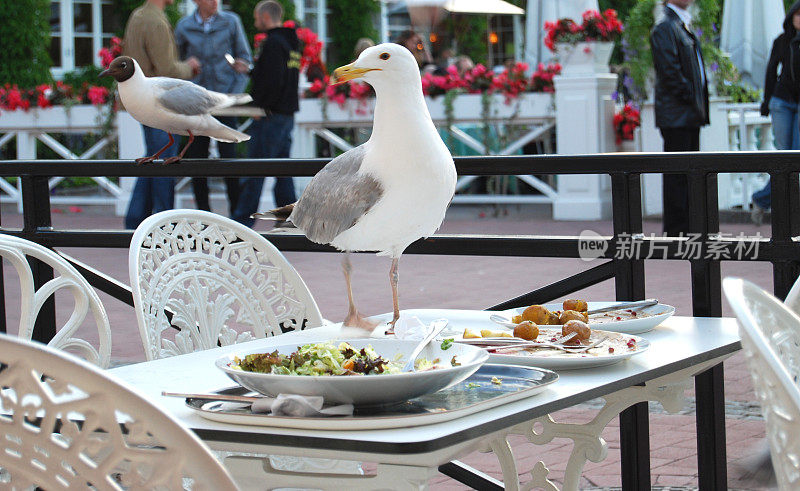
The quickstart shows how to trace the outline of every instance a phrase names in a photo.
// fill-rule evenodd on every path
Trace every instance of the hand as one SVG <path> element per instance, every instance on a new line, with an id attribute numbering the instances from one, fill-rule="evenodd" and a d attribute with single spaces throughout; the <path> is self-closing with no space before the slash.
<path id="1" fill-rule="evenodd" d="M 193 56 L 186 60 L 186 62 L 191 68 L 194 76 L 201 72 L 201 65 L 200 60 Z"/>
<path id="2" fill-rule="evenodd" d="M 245 74 L 251 72 L 251 65 L 245 60 L 241 58 L 236 58 L 234 62 L 231 66 L 235 71 L 241 74 Z"/>
<path id="3" fill-rule="evenodd" d="M 763 101 L 760 107 L 760 114 L 763 116 L 769 116 L 769 110 L 768 101 Z"/>

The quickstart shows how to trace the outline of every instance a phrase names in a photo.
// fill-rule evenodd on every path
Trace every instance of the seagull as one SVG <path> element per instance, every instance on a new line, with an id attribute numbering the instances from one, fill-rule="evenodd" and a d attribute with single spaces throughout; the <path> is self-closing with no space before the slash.
<path id="1" fill-rule="evenodd" d="M 313 242 L 331 245 L 345 253 L 343 267 L 350 309 L 343 325 L 368 329 L 376 327 L 358 312 L 354 304 L 350 278 L 352 268 L 349 256 L 350 251 L 375 251 L 392 259 L 389 275 L 393 300 L 393 316 L 390 332 L 399 318 L 398 281 L 398 261 L 403 252 L 413 241 L 432 235 L 440 226 L 454 194 L 457 176 L 452 156 L 434 126 L 424 99 L 418 65 L 412 54 L 404 46 L 388 43 L 371 47 L 363 51 L 356 61 L 335 70 L 333 84 L 360 78 L 372 86 L 376 93 L 373 130 L 369 140 L 335 158 L 314 176 L 297 202 L 265 213 L 257 213 L 253 217 L 290 221 Z"/>
<path id="2" fill-rule="evenodd" d="M 165 131 L 169 136 L 169 143 L 152 156 L 136 159 L 137 164 L 152 162 L 174 143 L 173 134 L 189 136 L 189 140 L 179 155 L 163 160 L 166 165 L 180 160 L 196 136 L 207 136 L 226 143 L 236 143 L 249 140 L 250 136 L 235 130 L 221 123 L 209 113 L 215 110 L 249 102 L 253 99 L 247 94 L 226 94 L 210 91 L 189 81 L 165 77 L 146 77 L 135 59 L 127 56 L 120 56 L 113 60 L 108 68 L 100 73 L 100 77 L 111 76 L 117 81 L 119 94 L 123 104 L 131 116 L 142 124 Z"/>

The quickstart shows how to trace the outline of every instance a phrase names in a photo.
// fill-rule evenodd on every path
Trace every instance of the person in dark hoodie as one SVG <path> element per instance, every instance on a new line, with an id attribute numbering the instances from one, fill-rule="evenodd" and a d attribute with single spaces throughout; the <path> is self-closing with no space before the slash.
<path id="1" fill-rule="evenodd" d="M 763 101 L 761 105 L 761 115 L 771 116 L 775 146 L 779 150 L 800 150 L 800 120 L 798 116 L 798 103 L 800 103 L 800 36 L 800 1 L 796 1 L 789 9 L 783 23 L 784 31 L 774 40 L 766 70 Z M 768 181 L 763 189 L 752 194 L 753 204 L 751 218 L 758 225 L 762 224 L 764 212 L 771 208 L 771 188 Z"/>
<path id="2" fill-rule="evenodd" d="M 266 112 L 265 118 L 255 118 L 250 128 L 251 139 L 249 143 L 248 153 L 250 158 L 288 158 L 291 145 L 291 135 L 294 124 L 294 113 L 298 111 L 298 85 L 301 57 L 298 38 L 294 28 L 282 27 L 283 7 L 278 3 L 271 0 L 258 2 L 254 10 L 255 27 L 268 35 L 261 43 L 260 50 L 251 74 L 251 94 L 254 103 Z M 263 178 L 241 178 L 240 183 L 240 195 L 236 208 L 232 214 L 232 219 L 251 227 L 255 221 L 249 217 L 259 209 L 259 201 L 264 182 Z M 296 201 L 292 177 L 278 177 L 273 189 L 275 205 L 281 207 Z"/>

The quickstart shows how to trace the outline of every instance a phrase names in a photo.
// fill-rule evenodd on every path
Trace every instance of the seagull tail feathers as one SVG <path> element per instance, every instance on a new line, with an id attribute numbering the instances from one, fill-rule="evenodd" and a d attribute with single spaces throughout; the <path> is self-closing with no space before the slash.
<path id="1" fill-rule="evenodd" d="M 251 136 L 233 129 L 219 122 L 218 126 L 207 133 L 207 135 L 219 141 L 227 143 L 237 143 L 249 140 Z"/>
<path id="2" fill-rule="evenodd" d="M 245 104 L 253 100 L 250 94 L 246 94 L 242 93 L 243 94 L 228 94 L 232 101 L 231 105 L 236 105 Z"/>
<path id="3" fill-rule="evenodd" d="M 295 204 L 291 202 L 291 204 L 264 212 L 259 212 L 252 215 L 251 214 L 251 218 L 268 220 L 283 221 L 287 221 L 294 208 Z"/>

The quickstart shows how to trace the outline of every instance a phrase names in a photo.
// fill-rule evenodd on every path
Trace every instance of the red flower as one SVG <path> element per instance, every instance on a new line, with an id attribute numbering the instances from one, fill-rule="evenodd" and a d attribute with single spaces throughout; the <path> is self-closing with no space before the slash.
<path id="1" fill-rule="evenodd" d="M 295 28 L 296 26 L 296 25 L 295 21 L 291 20 L 287 20 L 283 23 L 283 27 L 290 28 Z"/>
<path id="2" fill-rule="evenodd" d="M 256 33 L 254 37 L 254 48 L 257 50 L 260 46 L 261 43 L 265 40 L 267 36 L 266 33 Z"/>
<path id="3" fill-rule="evenodd" d="M 617 13 L 612 8 L 601 13 L 595 10 L 587 10 L 582 15 L 582 22 L 580 26 L 571 19 L 563 18 L 555 22 L 545 22 L 544 27 L 547 32 L 545 39 L 545 44 L 551 51 L 555 51 L 555 44 L 560 43 L 566 43 L 573 44 L 584 41 L 614 41 L 621 35 L 623 28 L 617 17 Z"/>
<path id="4" fill-rule="evenodd" d="M 109 93 L 107 88 L 100 86 L 89 86 L 87 93 L 87 97 L 93 105 L 99 105 L 103 104 L 107 101 Z"/>
<path id="5" fill-rule="evenodd" d="M 613 122 L 616 143 L 619 144 L 624 140 L 634 140 L 634 130 L 641 125 L 640 116 L 640 111 L 630 103 L 627 103 L 622 109 L 614 115 Z"/>

